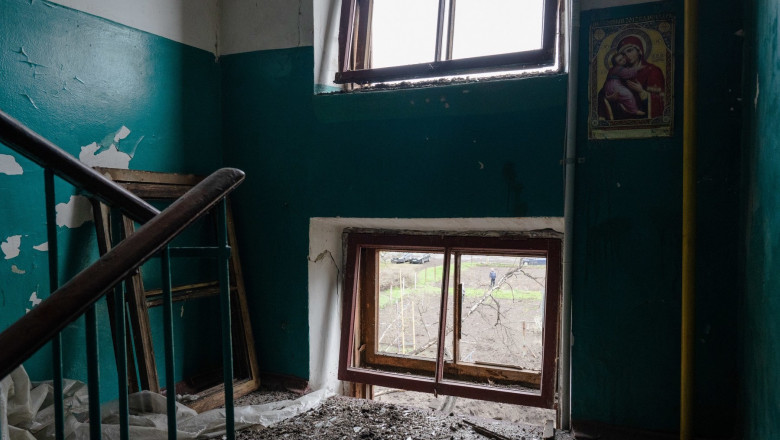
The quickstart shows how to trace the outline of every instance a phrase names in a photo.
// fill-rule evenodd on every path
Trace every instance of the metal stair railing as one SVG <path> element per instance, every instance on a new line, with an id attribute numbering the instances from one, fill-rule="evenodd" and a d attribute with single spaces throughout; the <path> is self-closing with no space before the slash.
<path id="1" fill-rule="evenodd" d="M 44 168 L 48 239 L 49 243 L 49 277 L 52 294 L 0 334 L 0 378 L 4 377 L 48 342 L 52 340 L 55 405 L 55 435 L 58 440 L 65 437 L 64 423 L 61 330 L 82 315 L 86 318 L 89 402 L 89 417 L 91 421 L 100 421 L 97 324 L 94 304 L 113 288 L 115 297 L 115 335 L 125 335 L 124 280 L 140 266 L 156 254 L 161 254 L 164 301 L 163 305 L 168 412 L 168 439 L 176 439 L 175 384 L 174 379 L 169 242 L 187 227 L 213 208 L 218 208 L 218 245 L 214 248 L 206 249 L 206 253 L 217 257 L 219 273 L 227 439 L 234 439 L 233 380 L 229 277 L 228 261 L 230 254 L 227 238 L 225 197 L 244 180 L 244 173 L 238 169 L 224 168 L 214 172 L 161 212 L 133 194 L 99 174 L 0 110 L 0 142 Z M 99 200 L 122 211 L 125 215 L 143 224 L 137 231 L 59 288 L 56 228 L 54 206 L 54 175 L 65 180 Z M 125 338 L 119 336 L 115 346 L 119 383 L 120 439 L 129 439 L 128 383 Z M 101 439 L 101 423 L 90 423 L 90 439 Z"/>

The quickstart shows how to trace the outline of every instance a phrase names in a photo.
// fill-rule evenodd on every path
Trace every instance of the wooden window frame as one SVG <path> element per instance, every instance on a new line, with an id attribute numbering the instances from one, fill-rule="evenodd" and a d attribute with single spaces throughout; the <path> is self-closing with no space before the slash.
<path id="1" fill-rule="evenodd" d="M 233 385 L 233 399 L 238 398 L 260 388 L 260 374 L 251 324 L 231 205 L 228 198 L 226 226 L 230 248 L 229 277 L 231 294 L 234 380 Z M 161 391 L 153 345 L 149 308 L 162 305 L 162 289 L 145 289 L 141 268 L 137 268 L 126 280 L 128 292 L 126 299 L 129 318 L 126 337 L 129 360 L 137 362 L 138 378 L 134 367 L 128 369 L 128 381 L 131 391 L 148 390 L 157 393 Z M 202 180 L 204 176 L 99 167 L 93 167 L 97 172 L 144 200 L 171 201 L 176 200 Z M 135 224 L 132 220 L 93 198 L 92 203 L 99 251 L 101 255 L 106 253 L 122 239 L 135 233 Z M 177 385 L 177 393 L 195 394 L 197 398 L 185 404 L 199 413 L 224 405 L 224 385 L 220 383 L 204 389 L 199 382 L 204 379 L 209 384 L 221 376 L 221 372 L 216 376 L 211 372 L 204 372 L 203 377 L 186 378 Z M 218 280 L 172 287 L 172 301 L 186 301 L 220 294 Z M 114 341 L 121 336 L 114 333 L 113 312 L 109 316 Z M 107 295 L 109 311 L 114 309 L 113 296 Z M 120 229 L 112 231 L 112 225 L 117 225 Z"/>
<path id="2" fill-rule="evenodd" d="M 448 33 L 448 41 L 443 41 L 444 22 L 448 20 L 450 29 L 454 22 L 454 7 L 456 0 L 439 0 L 439 12 L 438 16 L 436 50 L 432 61 L 423 63 L 377 68 L 370 68 L 371 49 L 370 38 L 373 0 L 342 0 L 342 6 L 339 33 L 339 70 L 336 74 L 334 82 L 338 84 L 363 84 L 436 77 L 451 75 L 470 74 L 548 67 L 554 66 L 559 56 L 556 44 L 561 6 L 560 0 L 544 0 L 542 43 L 541 49 L 509 53 L 451 60 L 453 32 Z M 450 14 L 445 17 L 445 6 L 448 2 Z"/>
<path id="3" fill-rule="evenodd" d="M 342 326 L 339 368 L 339 380 L 410 390 L 545 408 L 555 408 L 561 289 L 562 245 L 560 234 L 549 232 L 514 235 L 452 235 L 374 231 L 347 230 L 344 238 L 346 249 L 345 294 L 342 306 Z M 544 314 L 542 371 L 538 372 L 502 366 L 481 366 L 457 361 L 459 357 L 456 352 L 451 361 L 442 361 L 448 314 L 450 269 L 454 272 L 459 265 L 450 261 L 452 255 L 458 260 L 461 254 L 493 254 L 543 257 L 547 258 Z M 379 249 L 413 252 L 429 252 L 444 253 L 444 262 L 437 344 L 438 354 L 435 361 L 385 354 L 375 354 L 376 302 L 378 265 L 378 253 Z M 498 387 L 465 382 L 461 379 L 486 377 L 521 386 L 520 388 Z M 459 305 L 460 289 L 456 288 L 454 304 L 456 316 L 460 316 Z M 454 331 L 459 332 L 460 321 L 455 318 Z M 447 379 L 454 376 L 461 380 Z M 365 295 L 373 295 L 373 301 Z"/>

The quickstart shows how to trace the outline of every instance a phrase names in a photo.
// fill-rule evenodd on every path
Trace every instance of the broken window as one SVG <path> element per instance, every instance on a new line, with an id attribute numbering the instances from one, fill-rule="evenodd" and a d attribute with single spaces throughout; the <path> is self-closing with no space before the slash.
<path id="1" fill-rule="evenodd" d="M 554 408 L 554 397 L 560 296 L 561 240 L 555 233 L 483 236 L 404 234 L 378 232 L 348 231 L 346 235 L 347 253 L 339 378 L 347 381 L 402 389 L 547 408 Z"/>
<path id="2" fill-rule="evenodd" d="M 390 81 L 492 72 L 501 72 L 555 66 L 558 55 L 556 37 L 559 18 L 559 0 L 343 0 L 339 38 L 339 69 L 334 82 L 361 84 Z"/>

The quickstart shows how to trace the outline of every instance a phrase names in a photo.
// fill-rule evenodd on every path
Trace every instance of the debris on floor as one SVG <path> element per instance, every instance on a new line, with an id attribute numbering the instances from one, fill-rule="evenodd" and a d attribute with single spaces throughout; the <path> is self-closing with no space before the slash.
<path id="1" fill-rule="evenodd" d="M 544 438 L 545 427 L 519 424 L 418 408 L 339 396 L 333 396 L 326 400 L 318 407 L 267 428 L 252 427 L 236 433 L 237 440 L 290 439 L 331 439 L 338 440 L 355 439 L 398 440 L 432 440 L 436 439 L 461 440 L 507 439 L 518 440 L 540 440 Z M 570 440 L 574 438 L 563 432 L 556 432 L 554 438 L 558 440 Z"/>

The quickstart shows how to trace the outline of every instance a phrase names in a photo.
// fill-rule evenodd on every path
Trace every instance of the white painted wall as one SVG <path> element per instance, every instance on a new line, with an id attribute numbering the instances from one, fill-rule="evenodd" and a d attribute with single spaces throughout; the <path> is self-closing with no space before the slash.
<path id="1" fill-rule="evenodd" d="M 442 219 L 314 218 L 310 220 L 309 236 L 308 275 L 309 296 L 308 305 L 309 315 L 310 387 L 315 390 L 326 388 L 335 392 L 341 392 L 341 387 L 337 376 L 340 339 L 341 311 L 341 300 L 343 296 L 343 280 L 344 258 L 342 247 L 342 234 L 345 228 L 399 229 L 423 231 L 439 231 L 443 230 L 456 232 L 485 231 L 519 232 L 546 229 L 552 229 L 559 232 L 563 232 L 563 218 L 539 217 L 541 218 L 464 218 Z"/>
<path id="2" fill-rule="evenodd" d="M 209 51 L 218 55 L 307 46 L 315 46 L 315 84 L 331 85 L 337 66 L 338 29 L 341 0 L 93 0 L 51 0 L 50 3 L 59 4 L 185 44 Z M 581 0 L 581 9 L 585 10 L 651 2 L 661 0 Z"/>
<path id="3" fill-rule="evenodd" d="M 240 0 L 222 0 L 222 11 L 220 23 L 220 33 L 219 54 L 223 55 L 261 50 L 280 49 L 313 45 L 313 23 L 312 0 L 260 0 L 256 1 Z"/>
<path id="4" fill-rule="evenodd" d="M 314 76 L 315 92 L 324 91 L 316 89 L 323 86 L 341 87 L 332 82 L 338 69 L 338 37 L 341 9 L 341 0 L 313 0 L 314 62 Z"/>
<path id="5" fill-rule="evenodd" d="M 219 17 L 220 0 L 59 0 L 55 0 L 51 2 L 107 19 L 112 21 L 178 42 L 216 53 Z"/>

